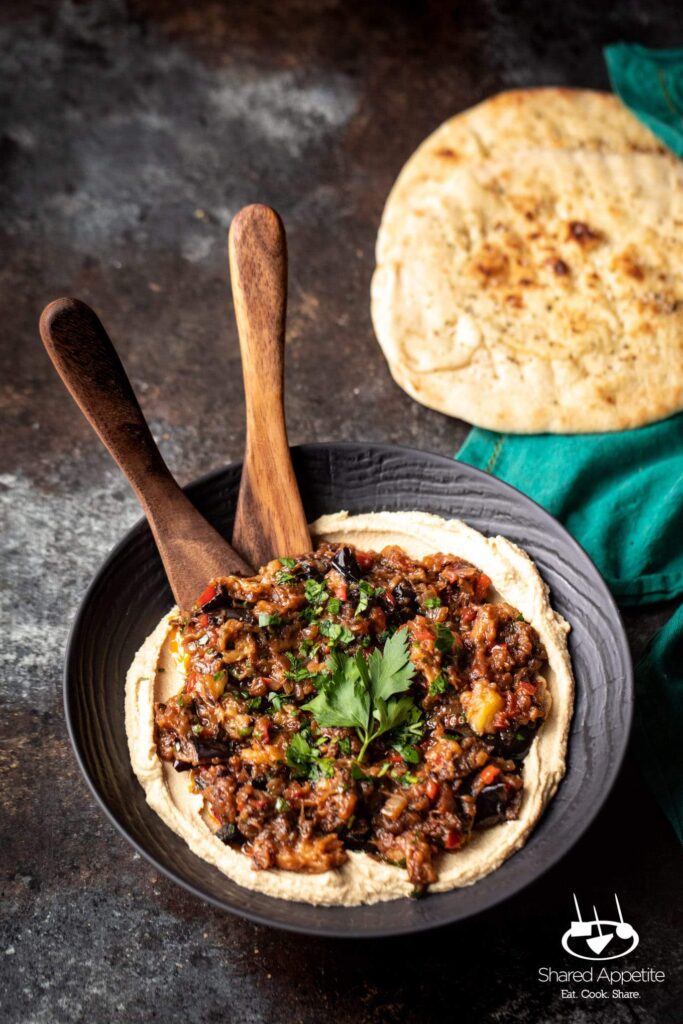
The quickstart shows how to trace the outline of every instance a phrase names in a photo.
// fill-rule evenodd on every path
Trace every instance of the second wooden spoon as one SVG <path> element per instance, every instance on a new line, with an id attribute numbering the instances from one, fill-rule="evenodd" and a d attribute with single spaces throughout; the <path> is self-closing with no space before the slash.
<path id="1" fill-rule="evenodd" d="M 259 567 L 275 557 L 301 555 L 313 548 L 291 460 L 287 437 L 284 407 L 284 353 L 287 283 L 287 252 L 285 231 L 281 219 L 273 209 L 257 204 L 243 208 L 233 219 L 229 234 L 229 265 L 242 359 L 247 417 L 246 447 L 232 543 L 253 565 Z"/>

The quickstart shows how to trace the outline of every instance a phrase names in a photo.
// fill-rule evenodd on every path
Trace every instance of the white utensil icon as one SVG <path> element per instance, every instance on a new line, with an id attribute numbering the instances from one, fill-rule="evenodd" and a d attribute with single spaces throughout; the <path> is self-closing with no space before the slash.
<path id="1" fill-rule="evenodd" d="M 617 937 L 624 940 L 632 939 L 635 933 L 631 925 L 625 922 L 624 921 L 619 901 L 615 892 L 614 896 L 620 923 L 617 925 L 616 932 Z"/>
<path id="2" fill-rule="evenodd" d="M 586 922 L 582 917 L 576 894 L 573 895 L 576 912 L 576 919 L 570 922 L 570 926 L 562 937 L 562 946 L 566 952 L 582 960 L 608 960 L 622 957 L 633 951 L 639 945 L 639 936 L 634 927 L 624 920 L 619 900 L 615 892 L 614 896 L 618 919 L 599 918 L 595 904 L 593 907 L 594 919 Z M 617 943 L 617 951 L 603 956 L 603 952 L 616 936 L 619 940 L 630 943 L 627 948 L 619 949 Z"/>
<path id="3" fill-rule="evenodd" d="M 611 941 L 613 937 L 613 933 L 603 934 L 600 921 L 598 917 L 596 908 L 594 905 L 594 915 L 598 930 L 598 935 L 587 938 L 586 943 L 591 950 L 598 956 Z"/>
<path id="4" fill-rule="evenodd" d="M 588 922 L 583 922 L 576 895 L 573 893 L 573 897 L 576 909 L 577 916 L 577 920 L 571 922 L 570 931 L 571 937 L 582 937 L 587 938 L 591 936 L 592 932 L 592 923 Z"/>

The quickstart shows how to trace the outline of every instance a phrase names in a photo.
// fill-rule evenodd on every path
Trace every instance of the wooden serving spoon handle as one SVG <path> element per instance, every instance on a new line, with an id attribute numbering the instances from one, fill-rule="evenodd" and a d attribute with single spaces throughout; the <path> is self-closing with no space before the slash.
<path id="1" fill-rule="evenodd" d="M 245 207 L 233 219 L 229 234 L 229 262 L 233 297 L 242 358 L 247 418 L 246 448 L 232 542 L 257 567 L 276 557 L 300 555 L 313 548 L 291 460 L 287 437 L 284 406 L 284 354 L 287 284 L 287 248 L 284 228 L 278 213 L 266 206 L 257 204 Z"/>
<path id="2" fill-rule="evenodd" d="M 40 327 L 42 341 L 58 373 L 77 404 L 130 483 L 148 520 L 176 600 L 181 609 L 189 610 L 212 578 L 216 576 L 251 572 L 250 568 L 195 508 L 173 478 L 155 443 L 115 348 L 95 313 L 85 304 L 74 298 L 63 298 L 50 303 L 41 314 Z"/>

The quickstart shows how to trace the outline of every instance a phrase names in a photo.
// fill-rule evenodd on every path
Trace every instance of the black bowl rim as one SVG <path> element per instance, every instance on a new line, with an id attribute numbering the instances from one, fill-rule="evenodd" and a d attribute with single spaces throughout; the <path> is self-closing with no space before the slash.
<path id="1" fill-rule="evenodd" d="M 131 535 L 145 525 L 146 519 L 142 515 L 125 533 L 100 564 L 87 587 L 72 621 L 65 648 L 62 693 L 67 731 L 80 770 L 95 801 L 118 832 L 146 861 L 167 878 L 197 898 L 219 909 L 255 923 L 291 933 L 350 939 L 374 939 L 421 933 L 456 924 L 478 915 L 518 895 L 560 862 L 584 835 L 603 807 L 621 770 L 632 730 L 635 691 L 633 665 L 622 617 L 613 595 L 590 555 L 554 516 L 528 495 L 495 476 L 497 486 L 521 498 L 555 521 L 570 541 L 591 565 L 602 587 L 604 597 L 619 629 L 619 641 L 623 651 L 625 672 L 624 689 L 628 696 L 628 706 L 626 719 L 617 753 L 605 774 L 601 794 L 588 811 L 568 846 L 550 856 L 536 875 L 502 897 L 494 893 L 476 909 L 444 920 L 415 922 L 389 930 L 385 927 L 341 930 L 337 927 L 317 927 L 313 929 L 299 924 L 273 920 L 263 913 L 229 906 L 222 900 L 199 889 L 159 861 L 134 839 L 100 795 L 91 777 L 79 745 L 78 734 L 71 715 L 69 689 L 69 670 L 81 622 L 102 572 L 117 559 L 119 553 L 129 542 Z M 368 448 L 399 451 L 414 457 L 428 456 L 451 466 L 457 459 L 435 452 L 410 446 L 377 442 L 350 441 L 328 442 L 308 443 L 290 446 L 293 453 L 319 450 Z M 241 467 L 244 463 L 240 459 L 210 471 L 183 486 L 183 490 L 191 495 L 192 491 L 208 484 L 228 469 Z M 476 474 L 487 477 L 492 476 L 468 463 L 462 463 Z"/>

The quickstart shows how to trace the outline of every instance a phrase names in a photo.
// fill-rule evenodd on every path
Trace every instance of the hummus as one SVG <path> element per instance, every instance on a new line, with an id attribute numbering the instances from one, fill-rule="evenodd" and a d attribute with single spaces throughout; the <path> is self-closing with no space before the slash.
<path id="1" fill-rule="evenodd" d="M 310 527 L 315 541 L 348 542 L 359 548 L 378 551 L 388 545 L 396 545 L 418 560 L 436 552 L 452 552 L 472 563 L 493 580 L 493 598 L 514 605 L 535 628 L 547 651 L 546 717 L 524 761 L 524 791 L 518 818 L 478 832 L 462 850 L 443 854 L 438 881 L 429 887 L 432 893 L 472 884 L 497 868 L 524 843 L 557 788 L 565 770 L 566 747 L 572 711 L 574 683 L 566 639 L 570 627 L 550 606 L 549 591 L 530 558 L 518 547 L 502 537 L 487 538 L 462 522 L 419 512 L 382 512 L 351 516 L 342 512 L 320 518 Z M 188 779 L 158 757 L 155 740 L 153 703 L 166 700 L 183 686 L 183 672 L 171 650 L 173 609 L 142 644 L 126 676 L 125 719 L 132 766 L 146 794 L 147 802 L 173 831 L 182 837 L 196 855 L 215 866 L 243 887 L 285 899 L 323 905 L 358 905 L 409 896 L 414 888 L 402 869 L 361 852 L 349 851 L 346 864 L 318 875 L 278 870 L 253 870 L 249 858 L 219 840 L 202 817 L 203 797 L 189 791 Z"/>

